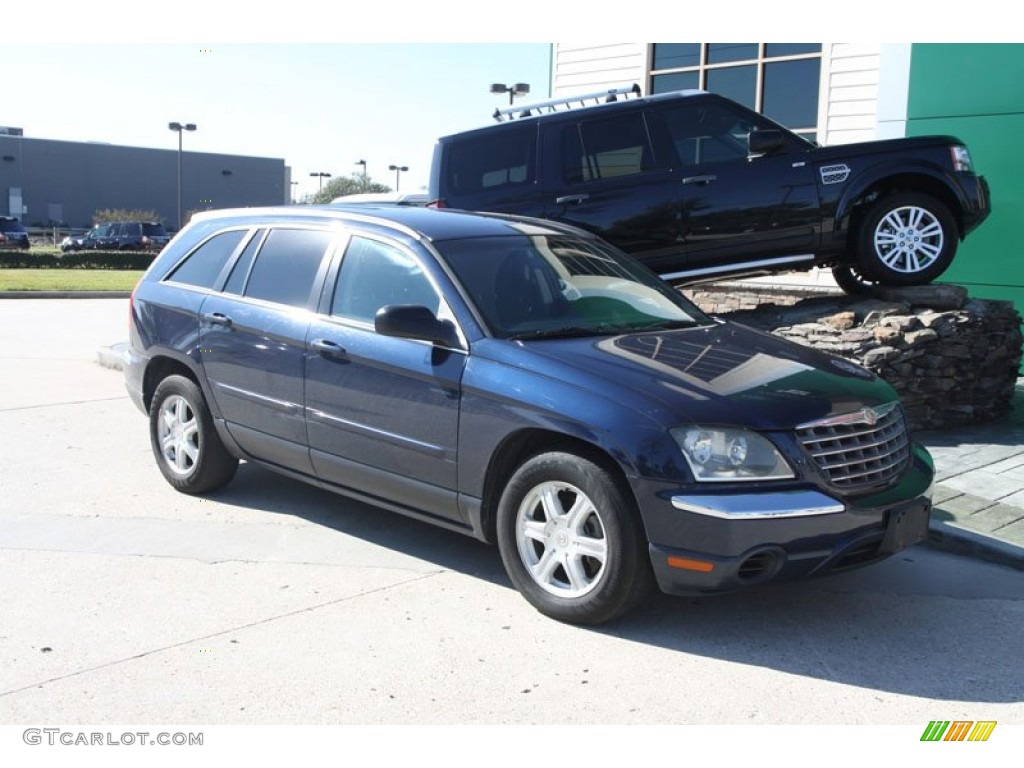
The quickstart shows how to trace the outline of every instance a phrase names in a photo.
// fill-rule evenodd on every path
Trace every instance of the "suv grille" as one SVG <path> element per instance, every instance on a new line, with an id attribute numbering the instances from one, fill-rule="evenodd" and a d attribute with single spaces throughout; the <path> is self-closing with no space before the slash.
<path id="1" fill-rule="evenodd" d="M 805 424 L 797 428 L 798 439 L 833 485 L 844 490 L 857 490 L 885 484 L 897 477 L 906 465 L 910 454 L 910 445 L 903 413 L 898 403 L 891 403 L 875 408 L 865 408 L 856 412 Z"/>

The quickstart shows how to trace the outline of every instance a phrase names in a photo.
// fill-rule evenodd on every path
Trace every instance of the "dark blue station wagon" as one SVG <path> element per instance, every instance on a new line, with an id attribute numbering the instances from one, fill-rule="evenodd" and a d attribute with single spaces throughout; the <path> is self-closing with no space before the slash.
<path id="1" fill-rule="evenodd" d="M 927 532 L 933 471 L 927 451 L 911 442 L 896 393 L 860 367 L 744 327 L 710 318 L 628 256 L 583 230 L 551 221 L 417 208 L 362 205 L 231 210 L 198 214 L 159 256 L 133 293 L 125 375 L 130 396 L 148 417 L 155 458 L 168 483 L 184 493 L 207 493 L 228 484 L 243 459 L 351 497 L 496 543 L 511 581 L 538 610 L 560 620 L 582 623 L 608 622 L 638 603 L 654 584 L 672 594 L 703 594 L 838 571 L 878 560 L 920 541 Z"/>

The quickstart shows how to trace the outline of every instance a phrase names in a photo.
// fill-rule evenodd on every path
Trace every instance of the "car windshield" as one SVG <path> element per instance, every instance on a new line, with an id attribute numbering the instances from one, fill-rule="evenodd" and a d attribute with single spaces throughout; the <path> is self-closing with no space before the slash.
<path id="1" fill-rule="evenodd" d="M 711 321 L 681 295 L 625 254 L 600 241 L 554 234 L 528 234 L 446 241 L 436 244 L 494 336 L 502 338 L 525 339 L 601 335 L 702 325 Z"/>

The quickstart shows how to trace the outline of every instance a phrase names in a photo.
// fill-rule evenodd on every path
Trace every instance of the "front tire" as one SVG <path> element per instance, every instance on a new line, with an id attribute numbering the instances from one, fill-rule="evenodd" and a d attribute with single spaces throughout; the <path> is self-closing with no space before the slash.
<path id="1" fill-rule="evenodd" d="M 151 445 L 159 468 L 167 481 L 178 491 L 190 494 L 200 494 L 220 489 L 232 479 L 238 467 L 238 459 L 228 452 L 217 433 L 208 407 L 198 384 L 183 376 L 173 374 L 160 382 L 154 394 L 150 409 L 150 431 Z"/>
<path id="2" fill-rule="evenodd" d="M 959 235 L 954 217 L 943 203 L 929 195 L 917 193 L 898 193 L 882 198 L 870 208 L 862 222 L 857 242 L 857 261 L 864 276 L 885 285 L 901 286 L 925 284 L 940 276 L 950 265 L 956 253 Z"/>
<path id="3" fill-rule="evenodd" d="M 500 553 L 507 572 L 514 585 L 539 612 L 558 620 L 579 624 L 601 624 L 622 615 L 647 595 L 653 583 L 642 526 L 633 501 L 621 490 L 609 472 L 587 458 L 567 453 L 549 452 L 530 458 L 514 473 L 502 495 L 497 513 L 497 536 Z"/>
<path id="4" fill-rule="evenodd" d="M 858 266 L 852 265 L 845 265 L 832 268 L 832 275 L 838 287 L 851 296 L 857 296 L 870 295 L 879 282 L 866 276 Z"/>

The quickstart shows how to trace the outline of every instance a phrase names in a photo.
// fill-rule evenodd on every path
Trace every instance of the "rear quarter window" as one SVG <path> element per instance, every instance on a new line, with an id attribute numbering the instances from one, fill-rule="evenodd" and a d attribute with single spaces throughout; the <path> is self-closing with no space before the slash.
<path id="1" fill-rule="evenodd" d="M 531 126 L 520 129 L 499 131 L 483 136 L 452 142 L 448 150 L 448 165 L 446 179 L 450 194 L 469 194 L 529 183 L 535 178 L 535 130 Z"/>
<path id="2" fill-rule="evenodd" d="M 243 229 L 220 233 L 206 241 L 172 272 L 167 279 L 173 282 L 205 288 L 213 288 L 217 279 L 228 260 L 241 242 L 247 231 Z"/>

